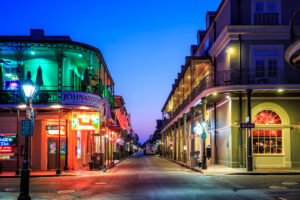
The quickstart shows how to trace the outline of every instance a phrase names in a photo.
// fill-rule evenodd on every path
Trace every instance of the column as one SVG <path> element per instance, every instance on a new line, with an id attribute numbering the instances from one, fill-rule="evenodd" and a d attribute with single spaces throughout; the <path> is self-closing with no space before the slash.
<path id="1" fill-rule="evenodd" d="M 194 167 L 195 165 L 194 153 L 195 149 L 195 145 L 194 130 L 195 123 L 194 116 L 194 107 L 192 107 L 190 108 L 191 124 L 191 136 L 190 134 L 191 142 L 191 150 L 190 155 L 191 155 L 190 159 L 190 163 L 191 167 Z"/>
<path id="2" fill-rule="evenodd" d="M 183 149 L 183 160 L 186 164 L 187 160 L 187 130 L 186 123 L 187 117 L 187 113 L 184 113 L 183 116 L 183 134 L 184 138 L 183 143 L 184 148 Z"/>
<path id="3" fill-rule="evenodd" d="M 173 153 L 173 159 L 176 160 L 177 158 L 177 143 L 176 132 L 177 134 L 176 129 L 176 121 L 173 125 L 172 131 L 173 137 L 173 151 L 174 155 Z"/>
<path id="4" fill-rule="evenodd" d="M 182 161 L 182 150 L 181 146 L 182 142 L 182 139 L 181 134 L 182 136 L 181 132 L 182 134 L 181 123 L 181 119 L 179 119 L 178 122 L 178 130 L 177 128 L 178 132 L 178 160 L 181 161 Z"/>
<path id="5" fill-rule="evenodd" d="M 206 136 L 207 134 L 205 128 L 206 130 L 206 125 L 204 128 L 203 126 L 202 141 L 203 139 L 202 145 L 203 143 L 202 148 L 202 169 L 207 169 L 206 156 L 206 144 L 204 143 L 206 143 L 205 139 L 206 141 Z M 206 112 L 207 100 L 206 98 L 202 98 L 202 122 L 205 123 L 206 119 Z"/>
<path id="6" fill-rule="evenodd" d="M 248 128 L 247 133 L 247 171 L 253 171 L 253 166 L 252 149 L 252 145 L 251 128 Z M 247 97 L 247 112 L 248 122 L 246 123 L 250 123 L 252 122 L 251 115 L 251 100 L 252 90 L 250 89 L 246 91 Z"/>

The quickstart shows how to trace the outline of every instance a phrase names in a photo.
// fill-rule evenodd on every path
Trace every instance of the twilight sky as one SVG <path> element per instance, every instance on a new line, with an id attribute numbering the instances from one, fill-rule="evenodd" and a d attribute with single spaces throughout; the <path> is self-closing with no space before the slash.
<path id="1" fill-rule="evenodd" d="M 44 29 L 46 35 L 69 35 L 72 40 L 89 44 L 100 49 L 115 83 L 115 95 L 123 95 L 127 110 L 131 115 L 133 128 L 143 143 L 155 131 L 156 119 L 161 119 L 161 109 L 164 104 L 182 64 L 184 64 L 185 56 L 189 55 L 190 44 L 196 44 L 196 38 L 197 30 L 205 28 L 205 17 L 206 11 L 215 11 L 222 0 L 102 0 L 17 0 L 0 0 L 0 35 L 29 35 L 29 28 L 39 28 Z"/>

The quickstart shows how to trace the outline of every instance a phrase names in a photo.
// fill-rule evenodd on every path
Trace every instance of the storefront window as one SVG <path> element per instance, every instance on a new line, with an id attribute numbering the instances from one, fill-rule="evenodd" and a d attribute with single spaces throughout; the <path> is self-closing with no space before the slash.
<path id="1" fill-rule="evenodd" d="M 256 154 L 281 154 L 282 152 L 282 129 L 278 129 L 274 128 L 276 129 L 266 130 L 253 130 L 253 153 Z M 264 110 L 257 114 L 253 121 L 255 124 L 266 125 L 270 125 L 281 124 L 281 120 L 279 116 L 274 112 L 269 110 Z"/>
<path id="2" fill-rule="evenodd" d="M 77 147 L 76 151 L 77 155 L 77 159 L 80 159 L 81 157 L 81 132 L 79 131 L 77 131 Z"/>

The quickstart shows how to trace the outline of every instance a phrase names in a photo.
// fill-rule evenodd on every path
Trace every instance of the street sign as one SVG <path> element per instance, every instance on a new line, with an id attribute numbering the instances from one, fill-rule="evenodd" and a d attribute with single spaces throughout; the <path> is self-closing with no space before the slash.
<path id="1" fill-rule="evenodd" d="M 21 136 L 33 136 L 33 132 L 34 122 L 35 121 L 31 120 L 25 119 L 27 120 L 21 120 Z"/>
<path id="2" fill-rule="evenodd" d="M 240 126 L 240 128 L 255 128 L 255 124 L 253 123 L 241 123 Z"/>
<path id="3" fill-rule="evenodd" d="M 47 125 L 46 128 L 46 130 L 59 130 L 59 125 Z"/>
<path id="4" fill-rule="evenodd" d="M 206 139 L 206 132 L 203 132 L 202 135 L 202 139 Z"/>

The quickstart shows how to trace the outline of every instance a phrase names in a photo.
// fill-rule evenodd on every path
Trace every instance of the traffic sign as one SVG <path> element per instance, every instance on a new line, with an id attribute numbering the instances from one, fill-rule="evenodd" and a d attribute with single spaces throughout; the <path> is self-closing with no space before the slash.
<path id="1" fill-rule="evenodd" d="M 240 128 L 255 128 L 255 124 L 253 123 L 241 123 L 240 126 Z"/>
<path id="2" fill-rule="evenodd" d="M 21 136 L 33 136 L 34 121 L 33 120 L 29 120 L 27 119 L 25 120 L 21 120 Z"/>

